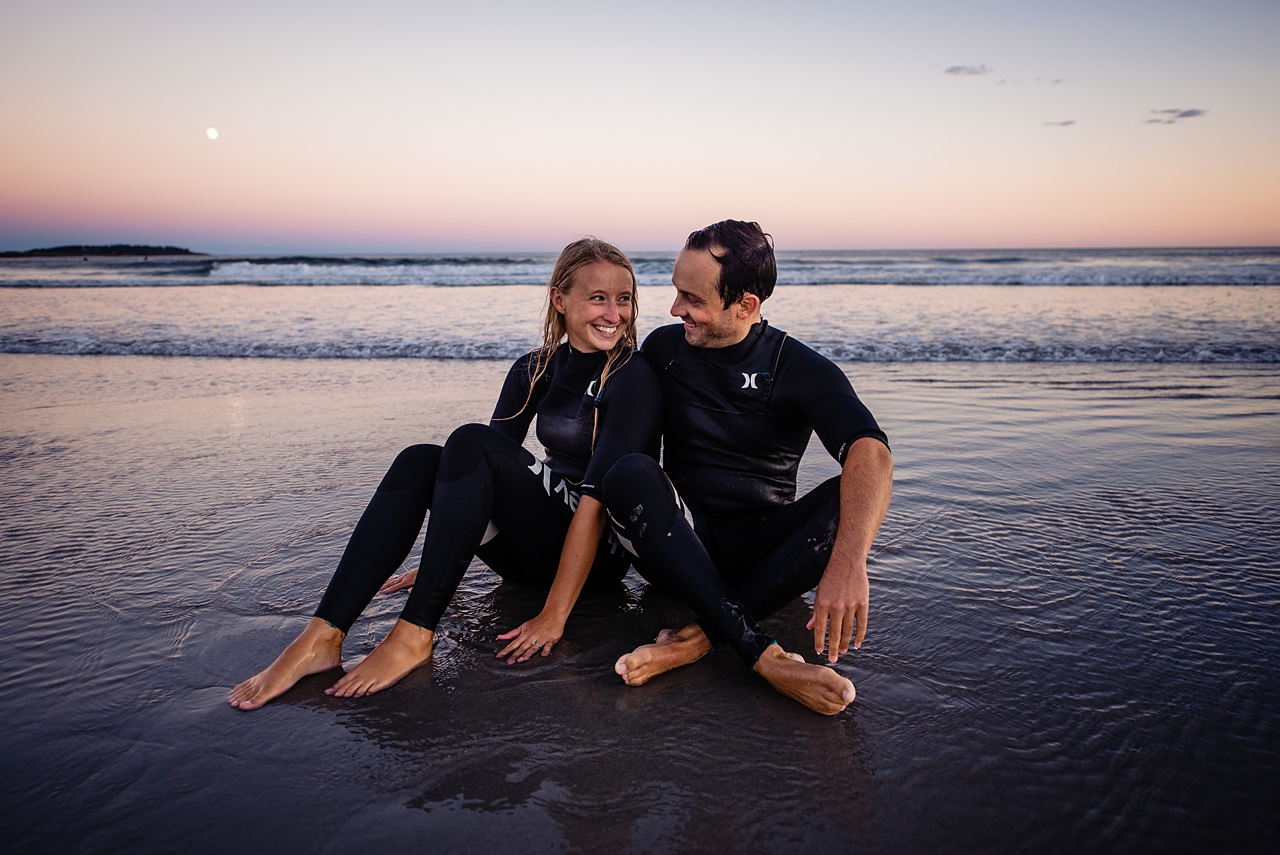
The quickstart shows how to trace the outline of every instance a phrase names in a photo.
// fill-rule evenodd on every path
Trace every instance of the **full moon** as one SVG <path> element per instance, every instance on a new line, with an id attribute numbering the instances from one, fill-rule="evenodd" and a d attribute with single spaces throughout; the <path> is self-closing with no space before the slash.
<path id="1" fill-rule="evenodd" d="M 218 132 L 216 128 L 210 127 L 206 131 L 207 137 L 211 140 L 216 140 L 218 136 Z"/>

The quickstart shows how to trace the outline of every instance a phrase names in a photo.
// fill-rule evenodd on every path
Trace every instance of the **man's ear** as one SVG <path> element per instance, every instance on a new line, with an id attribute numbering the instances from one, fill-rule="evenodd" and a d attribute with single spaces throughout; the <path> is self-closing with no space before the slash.
<path id="1" fill-rule="evenodd" d="M 748 292 L 737 302 L 735 314 L 740 319 L 745 319 L 753 316 L 760 307 L 761 301 L 757 295 Z"/>

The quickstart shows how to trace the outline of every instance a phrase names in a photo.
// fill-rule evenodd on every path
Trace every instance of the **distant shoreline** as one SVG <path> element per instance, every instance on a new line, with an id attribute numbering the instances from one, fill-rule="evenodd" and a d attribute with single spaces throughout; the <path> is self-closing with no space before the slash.
<path id="1" fill-rule="evenodd" d="M 0 258 L 97 256 L 204 256 L 208 253 L 194 252 L 185 247 L 113 244 L 111 245 L 70 245 L 21 251 L 8 251 L 0 252 Z"/>

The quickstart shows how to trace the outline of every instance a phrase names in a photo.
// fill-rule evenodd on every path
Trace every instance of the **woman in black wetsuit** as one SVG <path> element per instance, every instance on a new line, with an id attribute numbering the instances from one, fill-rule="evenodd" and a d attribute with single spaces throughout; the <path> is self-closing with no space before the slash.
<path id="1" fill-rule="evenodd" d="M 656 455 L 661 403 L 656 380 L 645 359 L 632 356 L 636 341 L 635 277 L 630 262 L 620 250 L 593 237 L 566 246 L 552 272 L 542 347 L 517 360 L 509 372 L 489 425 L 463 425 L 443 445 L 414 445 L 399 453 L 356 527 L 313 619 L 270 667 L 234 688 L 228 702 L 242 710 L 256 709 L 294 685 L 301 677 L 340 666 L 342 638 L 376 593 L 412 586 L 405 608 L 385 640 L 326 693 L 343 697 L 362 696 L 386 689 L 431 657 L 435 628 L 472 559 L 477 555 L 505 579 L 550 589 L 542 613 L 498 638 L 509 643 L 498 653 L 512 662 L 550 653 L 583 586 L 617 584 L 631 562 L 607 524 L 599 489 L 608 470 L 618 458 L 637 451 Z M 390 580 L 411 550 L 429 509 L 431 514 L 419 569 Z M 547 451 L 547 461 L 538 461 L 521 444 L 536 414 L 538 438 Z"/>

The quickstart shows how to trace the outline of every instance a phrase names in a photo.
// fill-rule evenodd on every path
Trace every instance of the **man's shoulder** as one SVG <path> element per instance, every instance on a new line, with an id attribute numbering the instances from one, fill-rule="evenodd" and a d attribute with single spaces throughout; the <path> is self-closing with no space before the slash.
<path id="1" fill-rule="evenodd" d="M 783 345 L 779 361 L 779 375 L 803 380 L 807 386 L 829 387 L 829 391 L 852 391 L 851 385 L 843 370 L 830 359 L 799 340 L 788 335 Z"/>
<path id="2" fill-rule="evenodd" d="M 684 326 L 681 322 L 660 327 L 654 330 L 646 337 L 641 349 L 642 353 L 651 365 L 657 366 L 665 363 L 674 353 L 684 339 Z"/>
<path id="3" fill-rule="evenodd" d="M 684 339 L 684 323 L 673 323 L 654 329 L 645 339 L 641 349 L 646 351 L 651 347 L 665 347 L 669 348 L 674 346 Z"/>
<path id="4" fill-rule="evenodd" d="M 795 362 L 806 365 L 818 365 L 823 363 L 836 367 L 834 363 L 827 357 L 821 354 L 800 340 L 786 333 L 781 333 L 787 337 L 783 344 L 781 358 L 789 362 Z"/>

